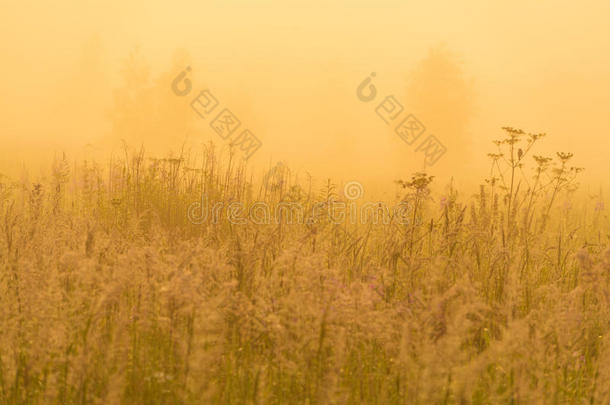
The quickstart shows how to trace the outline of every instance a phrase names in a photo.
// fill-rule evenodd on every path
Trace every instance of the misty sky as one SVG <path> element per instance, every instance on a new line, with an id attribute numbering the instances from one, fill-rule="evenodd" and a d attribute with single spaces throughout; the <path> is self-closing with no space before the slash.
<path id="1" fill-rule="evenodd" d="M 447 159 L 438 163 L 442 172 L 468 177 L 471 169 L 486 170 L 485 152 L 491 151 L 491 140 L 501 136 L 500 127 L 508 125 L 534 132 L 548 132 L 542 152 L 572 151 L 590 179 L 601 180 L 607 173 L 610 94 L 610 2 L 526 1 L 496 2 L 480 1 L 171 1 L 0 1 L 0 51 L 3 56 L 0 71 L 1 138 L 0 172 L 48 161 L 54 154 L 66 151 L 76 158 L 88 148 L 98 151 L 98 157 L 119 147 L 109 116 L 116 90 L 123 86 L 121 68 L 135 48 L 150 68 L 150 79 L 167 81 L 178 51 L 191 58 L 194 88 L 209 87 L 264 143 L 251 164 L 261 166 L 280 159 L 295 168 L 319 176 L 346 178 L 395 178 L 422 168 L 414 147 L 404 144 L 375 114 L 375 106 L 356 99 L 356 87 L 370 72 L 377 72 L 376 85 L 382 95 L 393 94 L 415 115 L 420 104 L 429 106 L 420 114 L 432 118 L 426 125 L 428 131 L 448 141 Z M 431 84 L 424 88 L 435 94 L 413 96 L 417 68 L 434 49 L 445 49 L 460 72 L 469 107 L 464 109 L 461 97 L 433 112 L 434 99 L 454 90 Z M 175 148 L 186 140 L 195 146 L 208 139 L 223 143 L 202 125 L 200 130 L 167 135 L 167 149 Z M 455 120 L 455 113 L 464 115 L 462 135 L 456 136 L 445 121 Z"/>

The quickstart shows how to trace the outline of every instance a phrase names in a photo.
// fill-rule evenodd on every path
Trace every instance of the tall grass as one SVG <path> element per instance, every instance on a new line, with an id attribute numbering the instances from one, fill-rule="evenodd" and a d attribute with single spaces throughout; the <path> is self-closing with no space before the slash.
<path id="1" fill-rule="evenodd" d="M 506 138 L 496 142 L 499 150 L 491 154 L 492 170 L 475 197 L 461 196 L 451 183 L 441 195 L 429 191 L 434 178 L 420 172 L 400 183 L 399 201 L 408 202 L 410 221 L 369 224 L 336 223 L 326 215 L 312 215 L 298 224 L 281 218 L 273 223 L 231 223 L 223 213 L 232 201 L 248 207 L 260 200 L 272 207 L 287 201 L 300 203 L 308 214 L 344 198 L 330 180 L 320 190 L 297 180 L 284 165 L 261 183 L 233 155 L 221 160 L 210 145 L 201 154 L 152 159 L 139 150 L 114 159 L 104 168 L 92 162 L 70 163 L 66 157 L 58 158 L 49 176 L 35 183 L 0 178 L 0 403 L 13 404 L 191 404 L 395 404 L 466 403 L 479 404 L 578 403 L 607 404 L 610 400 L 610 255 L 607 211 L 601 199 L 583 200 L 575 194 L 578 169 L 569 166 L 571 154 L 558 154 L 555 159 L 531 155 L 541 136 L 506 127 Z M 224 202 L 217 221 L 193 221 L 190 211 L 203 193 L 211 204 Z"/>

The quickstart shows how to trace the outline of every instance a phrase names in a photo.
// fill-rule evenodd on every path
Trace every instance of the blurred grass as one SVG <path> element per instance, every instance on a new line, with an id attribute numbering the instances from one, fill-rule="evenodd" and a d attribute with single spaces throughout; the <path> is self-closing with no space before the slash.
<path id="1" fill-rule="evenodd" d="M 286 200 L 306 207 L 305 212 L 345 199 L 330 180 L 320 191 L 296 181 L 287 167 L 271 172 L 264 183 L 250 177 L 246 167 L 233 156 L 221 160 L 210 145 L 200 154 L 149 160 L 142 151 L 128 153 L 102 167 L 93 162 L 69 163 L 67 156 L 57 160 L 48 177 L 37 182 L 0 180 L 0 403 L 11 404 L 132 404 L 415 404 L 446 403 L 475 404 L 578 403 L 607 404 L 610 400 L 610 277 L 609 222 L 600 194 L 595 202 L 576 195 L 576 168 L 569 167 L 570 154 L 558 154 L 554 160 L 536 156 L 531 168 L 525 163 L 540 136 L 505 127 L 506 138 L 498 141 L 498 153 L 490 154 L 493 172 L 482 183 L 478 196 L 462 197 L 450 184 L 440 197 L 430 192 L 431 177 L 419 172 L 400 184 L 399 200 L 409 203 L 411 221 L 368 224 L 335 223 L 324 215 L 312 215 L 308 221 L 234 224 L 221 214 L 216 221 L 189 221 L 189 209 L 204 193 L 210 205 L 238 202 L 249 208 L 259 200 L 274 208 Z"/>

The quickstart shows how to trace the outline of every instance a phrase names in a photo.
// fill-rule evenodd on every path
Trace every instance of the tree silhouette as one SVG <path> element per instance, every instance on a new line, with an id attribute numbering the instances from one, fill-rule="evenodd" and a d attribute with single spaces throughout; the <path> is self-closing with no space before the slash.
<path id="1" fill-rule="evenodd" d="M 190 63 L 190 57 L 185 52 L 176 52 L 170 69 L 160 74 L 153 81 L 151 77 L 149 65 L 139 51 L 135 49 L 124 63 L 120 73 L 123 80 L 123 85 L 115 90 L 113 104 L 110 115 L 112 126 L 113 142 L 124 140 L 129 144 L 138 147 L 142 145 L 154 154 L 163 154 L 170 148 L 178 147 L 185 141 L 193 122 L 193 115 L 186 98 L 179 98 L 171 90 L 170 84 L 177 73 Z"/>
<path id="2" fill-rule="evenodd" d="M 418 142 L 422 142 L 428 135 L 433 134 L 447 148 L 447 152 L 432 169 L 435 173 L 450 173 L 455 170 L 462 169 L 471 156 L 470 145 L 470 136 L 468 132 L 468 125 L 473 113 L 473 104 L 474 92 L 473 83 L 465 78 L 459 61 L 456 56 L 443 45 L 431 49 L 426 57 L 418 63 L 414 70 L 408 75 L 407 96 L 407 104 L 426 128 L 426 132 Z"/>

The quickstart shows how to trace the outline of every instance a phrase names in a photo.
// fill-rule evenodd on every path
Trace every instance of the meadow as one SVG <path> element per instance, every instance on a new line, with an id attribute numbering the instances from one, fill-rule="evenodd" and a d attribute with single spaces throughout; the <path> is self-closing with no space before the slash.
<path id="1" fill-rule="evenodd" d="M 238 155 L 219 156 L 210 144 L 197 153 L 153 159 L 142 151 L 130 151 L 103 164 L 59 157 L 45 178 L 0 179 L 0 404 L 609 404 L 610 398 L 610 232 L 608 214 L 601 194 L 591 197 L 578 191 L 578 181 L 587 175 L 571 165 L 572 155 L 537 156 L 536 147 L 544 136 L 506 127 L 490 158 L 491 172 L 481 175 L 478 194 L 463 194 L 448 180 L 417 172 L 393 184 L 399 191 L 395 203 L 406 203 L 410 220 L 357 223 L 335 220 L 312 207 L 327 207 L 336 202 L 348 202 L 341 186 L 328 179 L 321 187 L 298 178 L 285 166 L 262 179 L 253 175 Z M 214 221 L 193 221 L 192 208 L 204 193 L 211 203 L 276 206 L 286 202 L 299 204 L 311 216 L 295 222 L 281 215 L 275 221 L 235 223 L 222 214 Z"/>

